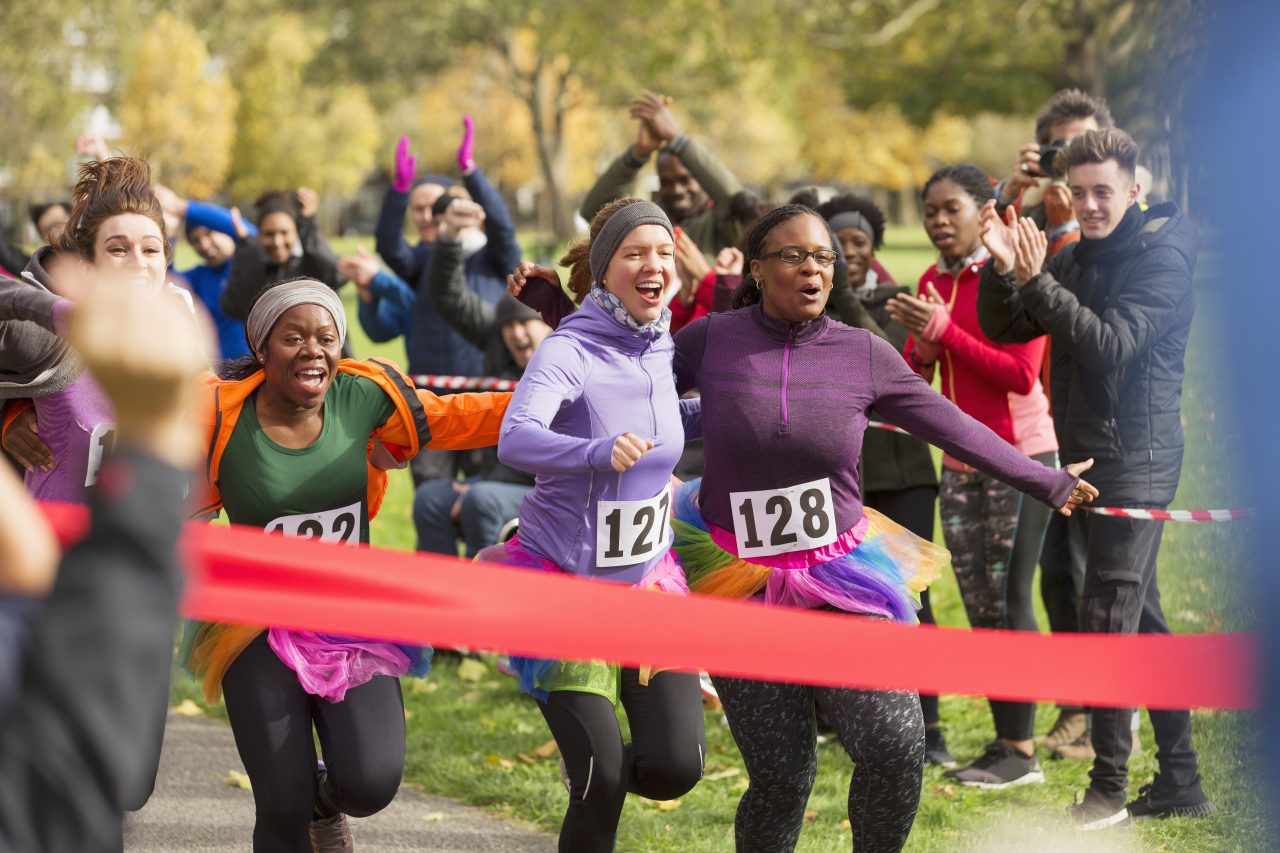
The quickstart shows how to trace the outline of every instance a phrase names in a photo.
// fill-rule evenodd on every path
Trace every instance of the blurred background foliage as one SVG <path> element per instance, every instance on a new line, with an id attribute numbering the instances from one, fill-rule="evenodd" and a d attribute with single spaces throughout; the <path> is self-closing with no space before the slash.
<path id="1" fill-rule="evenodd" d="M 11 201 L 63 195 L 74 166 L 72 142 L 83 131 L 102 127 L 110 148 L 151 157 L 158 179 L 183 194 L 245 202 L 264 189 L 308 184 L 335 200 L 385 176 L 395 138 L 408 132 L 422 170 L 451 171 L 463 112 L 477 120 L 477 159 L 508 194 L 523 195 L 542 229 L 566 237 L 577 197 L 635 133 L 625 111 L 631 97 L 645 87 L 669 94 L 686 129 L 705 138 L 746 183 L 773 194 L 808 180 L 872 191 L 900 219 L 914 217 L 914 191 L 937 164 L 971 159 L 995 175 L 1005 174 L 1019 145 L 1031 138 L 1031 115 L 1054 90 L 1071 85 L 1108 98 L 1118 122 L 1137 136 L 1154 177 L 1154 196 L 1195 203 L 1195 166 L 1181 134 L 1184 84 L 1196 73 L 1197 40 L 1215 14 L 1216 3 L 1190 0 L 991 0 L 978 6 L 964 0 L 661 0 L 445 0 L 429 5 L 403 0 L 356 4 L 327 0 L 167 0 L 7 0 L 0 31 L 6 50 L 0 54 L 0 188 Z"/>

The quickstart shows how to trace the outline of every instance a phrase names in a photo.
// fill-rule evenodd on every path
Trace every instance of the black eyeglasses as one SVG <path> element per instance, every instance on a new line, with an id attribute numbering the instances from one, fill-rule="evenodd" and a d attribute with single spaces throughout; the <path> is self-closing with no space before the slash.
<path id="1" fill-rule="evenodd" d="M 804 262 L 808 257 L 812 257 L 817 264 L 822 267 L 828 267 L 833 265 L 837 259 L 837 253 L 830 249 L 821 249 L 810 251 L 806 251 L 794 246 L 789 246 L 776 251 L 761 255 L 761 259 L 776 257 L 786 264 L 793 266 L 797 266 Z"/>

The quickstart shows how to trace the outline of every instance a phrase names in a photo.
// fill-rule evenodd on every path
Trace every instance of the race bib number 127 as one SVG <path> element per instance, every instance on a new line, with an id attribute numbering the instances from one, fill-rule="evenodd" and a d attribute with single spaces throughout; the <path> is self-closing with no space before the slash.
<path id="1" fill-rule="evenodd" d="M 265 526 L 265 532 L 357 547 L 360 543 L 361 502 L 357 502 L 348 506 L 316 513 L 280 516 Z"/>
<path id="2" fill-rule="evenodd" d="M 668 523 L 670 504 L 670 485 L 655 498 L 642 501 L 598 501 L 597 514 L 596 565 L 600 567 L 625 566 L 644 562 L 668 548 Z"/>
<path id="3" fill-rule="evenodd" d="M 730 493 L 738 555 L 744 558 L 767 556 L 822 547 L 836 541 L 837 533 L 829 480 L 825 478 L 781 489 Z"/>

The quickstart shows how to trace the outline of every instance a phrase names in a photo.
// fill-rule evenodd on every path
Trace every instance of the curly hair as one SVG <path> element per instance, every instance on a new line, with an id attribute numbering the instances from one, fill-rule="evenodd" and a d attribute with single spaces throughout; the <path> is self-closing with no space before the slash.
<path id="1" fill-rule="evenodd" d="M 94 260 L 94 248 L 98 230 L 107 219 L 117 215 L 134 214 L 146 216 L 156 223 L 161 235 L 167 262 L 172 262 L 172 246 L 168 238 L 162 209 L 152 187 L 150 167 L 146 161 L 131 157 L 116 157 L 105 160 L 85 162 L 80 168 L 78 179 L 73 191 L 70 216 L 58 241 L 57 249 L 76 254 L 89 261 Z"/>

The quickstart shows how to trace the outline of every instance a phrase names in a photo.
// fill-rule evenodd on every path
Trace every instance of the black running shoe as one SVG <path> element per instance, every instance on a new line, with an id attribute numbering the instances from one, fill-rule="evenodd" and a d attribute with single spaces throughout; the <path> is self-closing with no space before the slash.
<path id="1" fill-rule="evenodd" d="M 996 741 L 987 745 L 985 753 L 966 767 L 948 771 L 945 775 L 969 787 L 996 790 L 1019 785 L 1045 782 L 1045 776 L 1035 756 L 1025 756 L 1004 742 Z"/>
<path id="2" fill-rule="evenodd" d="M 1199 778 L 1192 784 L 1180 789 L 1172 789 L 1161 784 L 1161 775 L 1157 773 L 1152 783 L 1141 787 L 1137 798 L 1127 805 L 1128 814 L 1135 820 L 1140 820 L 1153 818 L 1160 819 L 1171 817 L 1189 817 L 1196 818 L 1209 816 L 1216 812 L 1216 807 L 1203 792 Z"/>
<path id="3" fill-rule="evenodd" d="M 940 727 L 925 727 L 925 756 L 927 764 L 949 768 L 956 768 L 956 761 L 953 755 L 948 750 L 944 733 Z"/>
<path id="4" fill-rule="evenodd" d="M 1122 799 L 1118 803 L 1109 800 L 1090 788 L 1086 790 L 1083 799 L 1074 803 L 1070 808 L 1070 814 L 1078 829 L 1082 831 L 1094 831 L 1121 825 L 1131 826 L 1128 813 Z"/>

